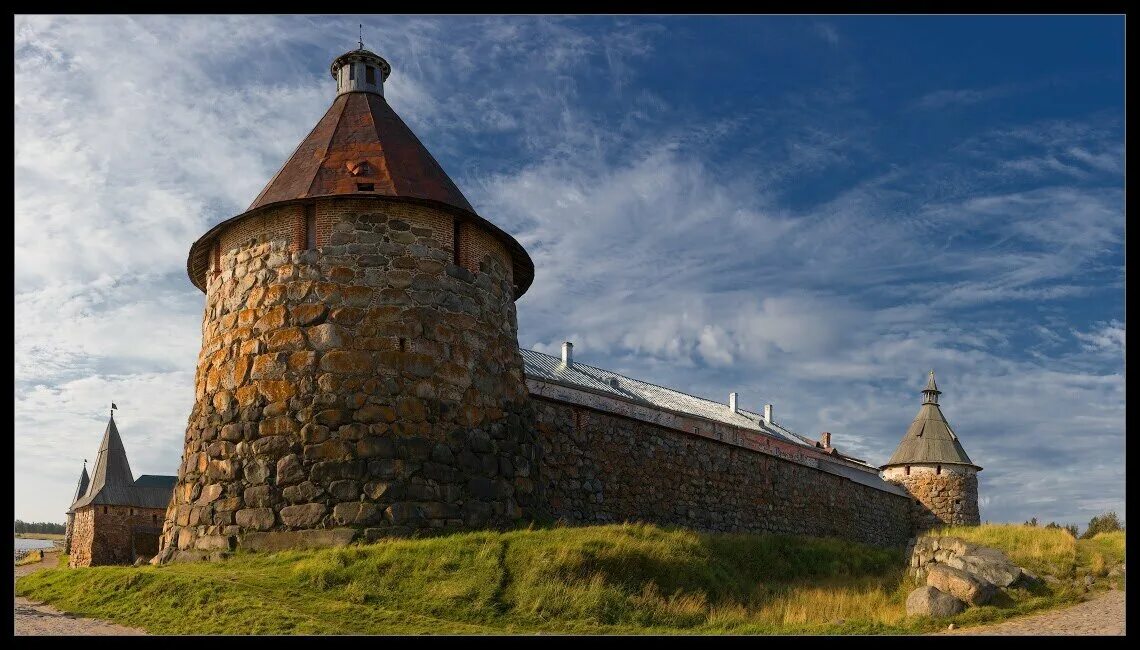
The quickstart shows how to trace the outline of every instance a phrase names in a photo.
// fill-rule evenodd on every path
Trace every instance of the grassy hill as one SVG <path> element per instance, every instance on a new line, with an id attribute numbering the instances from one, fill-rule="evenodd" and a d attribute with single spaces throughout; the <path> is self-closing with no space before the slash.
<path id="1" fill-rule="evenodd" d="M 1040 576 L 1052 575 L 1063 580 L 1082 579 L 1089 574 L 1096 580 L 1106 578 L 1111 568 L 1125 562 L 1125 535 L 1123 531 L 1100 533 L 1089 539 L 1077 539 L 1063 529 L 1016 525 L 986 525 L 973 527 L 949 527 L 934 531 L 933 535 L 956 536 L 983 545 L 1001 549 L 1018 565 Z M 1123 589 L 1123 578 L 1105 581 Z"/>
<path id="2" fill-rule="evenodd" d="M 48 569 L 18 580 L 17 593 L 76 614 L 107 619 L 161 633 L 340 633 L 373 634 L 396 633 L 901 633 L 939 629 L 947 623 L 905 617 L 905 596 L 914 587 L 904 574 L 902 551 L 875 548 L 838 540 L 761 535 L 712 535 L 638 524 L 471 533 L 415 540 L 396 540 L 339 549 L 239 555 L 223 562 L 131 568 Z M 1045 595 L 1017 591 L 1004 607 L 976 607 L 954 619 L 961 625 L 1076 601 L 1078 592 L 1061 587 Z M 1018 559 L 1017 546 L 1002 546 L 1019 535 L 987 533 L 983 529 L 1029 528 L 990 526 L 972 529 Z M 1069 551 L 1048 550 L 1049 561 Z M 1072 567 L 1085 557 L 1073 551 Z"/>

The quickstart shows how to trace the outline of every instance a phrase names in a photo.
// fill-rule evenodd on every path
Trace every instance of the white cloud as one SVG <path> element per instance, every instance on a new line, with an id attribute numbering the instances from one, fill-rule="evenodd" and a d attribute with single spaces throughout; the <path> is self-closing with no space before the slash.
<path id="1" fill-rule="evenodd" d="M 833 47 L 838 46 L 840 42 L 840 36 L 837 28 L 833 25 L 826 23 L 814 23 L 814 29 L 817 35 Z"/>

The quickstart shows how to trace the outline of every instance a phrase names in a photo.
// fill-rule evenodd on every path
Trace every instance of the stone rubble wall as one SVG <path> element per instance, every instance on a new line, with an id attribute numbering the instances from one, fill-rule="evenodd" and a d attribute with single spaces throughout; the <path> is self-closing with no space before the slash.
<path id="1" fill-rule="evenodd" d="M 75 517 L 74 513 L 69 513 L 66 518 L 64 546 L 63 549 L 64 554 L 69 554 L 74 531 L 74 521 Z"/>
<path id="2" fill-rule="evenodd" d="M 944 472 L 940 474 L 925 471 L 919 472 L 913 469 L 909 476 L 887 475 L 887 480 L 900 484 L 914 497 L 911 507 L 911 516 L 916 534 L 943 525 L 978 525 L 980 521 L 978 502 L 978 483 L 976 473 Z"/>
<path id="3" fill-rule="evenodd" d="M 188 423 L 183 457 L 163 536 L 163 559 L 194 559 L 240 547 L 268 548 L 335 543 L 422 532 L 505 526 L 541 511 L 543 502 L 533 478 L 539 463 L 531 408 L 523 378 L 509 258 L 487 251 L 474 272 L 453 263 L 451 216 L 436 209 L 407 203 L 372 200 L 330 199 L 315 206 L 323 233 L 315 250 L 295 250 L 297 238 L 283 235 L 219 252 L 217 268 L 208 273 L 202 344 L 196 377 L 196 401 Z M 296 206 L 283 206 L 280 219 L 295 224 Z M 273 224 L 272 215 L 261 215 L 262 223 Z"/>
<path id="4" fill-rule="evenodd" d="M 73 516 L 72 535 L 69 551 L 69 567 L 92 566 L 92 551 L 94 536 L 94 515 L 93 508 L 84 508 L 75 512 Z"/>
<path id="5" fill-rule="evenodd" d="M 553 516 L 579 525 L 635 521 L 686 527 L 704 531 L 794 534 L 838 537 L 869 544 L 902 547 L 910 535 L 909 498 L 856 483 L 851 480 L 769 454 L 637 420 L 533 396 L 542 454 L 541 482 Z"/>
<path id="6" fill-rule="evenodd" d="M 132 539 L 134 533 L 142 533 L 142 537 L 157 536 L 163 525 L 165 510 L 158 508 L 145 508 L 95 505 L 81 508 L 75 513 L 69 558 L 69 567 L 79 567 L 120 564 L 130 564 L 139 558 L 149 561 L 158 550 L 157 544 L 152 548 L 147 548 L 145 543 L 153 543 L 153 539 Z"/>

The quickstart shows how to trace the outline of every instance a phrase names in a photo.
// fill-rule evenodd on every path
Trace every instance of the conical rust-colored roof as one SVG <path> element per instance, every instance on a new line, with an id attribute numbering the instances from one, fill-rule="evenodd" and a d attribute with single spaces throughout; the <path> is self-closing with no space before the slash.
<path id="1" fill-rule="evenodd" d="M 250 206 L 248 210 L 283 201 L 334 195 L 361 195 L 360 185 L 372 185 L 367 194 L 395 197 L 423 199 L 439 202 L 474 213 L 474 209 L 438 163 L 381 95 L 372 93 L 350 92 L 339 95 L 323 117 Z"/>
<path id="2" fill-rule="evenodd" d="M 192 245 L 187 261 L 187 272 L 195 286 L 205 292 L 210 249 L 223 229 L 235 222 L 271 206 L 308 202 L 318 198 L 337 197 L 406 201 L 431 206 L 448 212 L 461 221 L 476 224 L 496 237 L 508 250 L 512 259 L 515 300 L 522 296 L 533 281 L 534 265 L 526 251 L 512 236 L 478 214 L 444 170 L 383 97 L 383 83 L 390 71 L 390 66 L 382 57 L 361 48 L 341 55 L 333 62 L 332 75 L 338 85 L 338 93 L 330 108 L 256 198 L 245 212 L 215 225 Z"/>

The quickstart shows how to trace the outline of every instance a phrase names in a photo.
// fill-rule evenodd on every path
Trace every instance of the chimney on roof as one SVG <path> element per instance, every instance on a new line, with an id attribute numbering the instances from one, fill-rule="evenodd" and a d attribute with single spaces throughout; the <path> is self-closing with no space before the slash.
<path id="1" fill-rule="evenodd" d="M 735 392 L 731 392 L 729 396 L 729 409 L 734 413 L 738 413 L 737 400 L 738 394 Z"/>
<path id="2" fill-rule="evenodd" d="M 823 432 L 822 431 L 820 441 L 824 448 L 831 448 L 831 436 L 830 432 Z"/>
<path id="3" fill-rule="evenodd" d="M 573 344 L 567 341 L 562 344 L 562 363 L 568 367 L 573 365 Z"/>
<path id="4" fill-rule="evenodd" d="M 773 408 L 773 404 L 766 404 L 764 407 L 763 417 L 766 424 L 772 424 Z"/>

